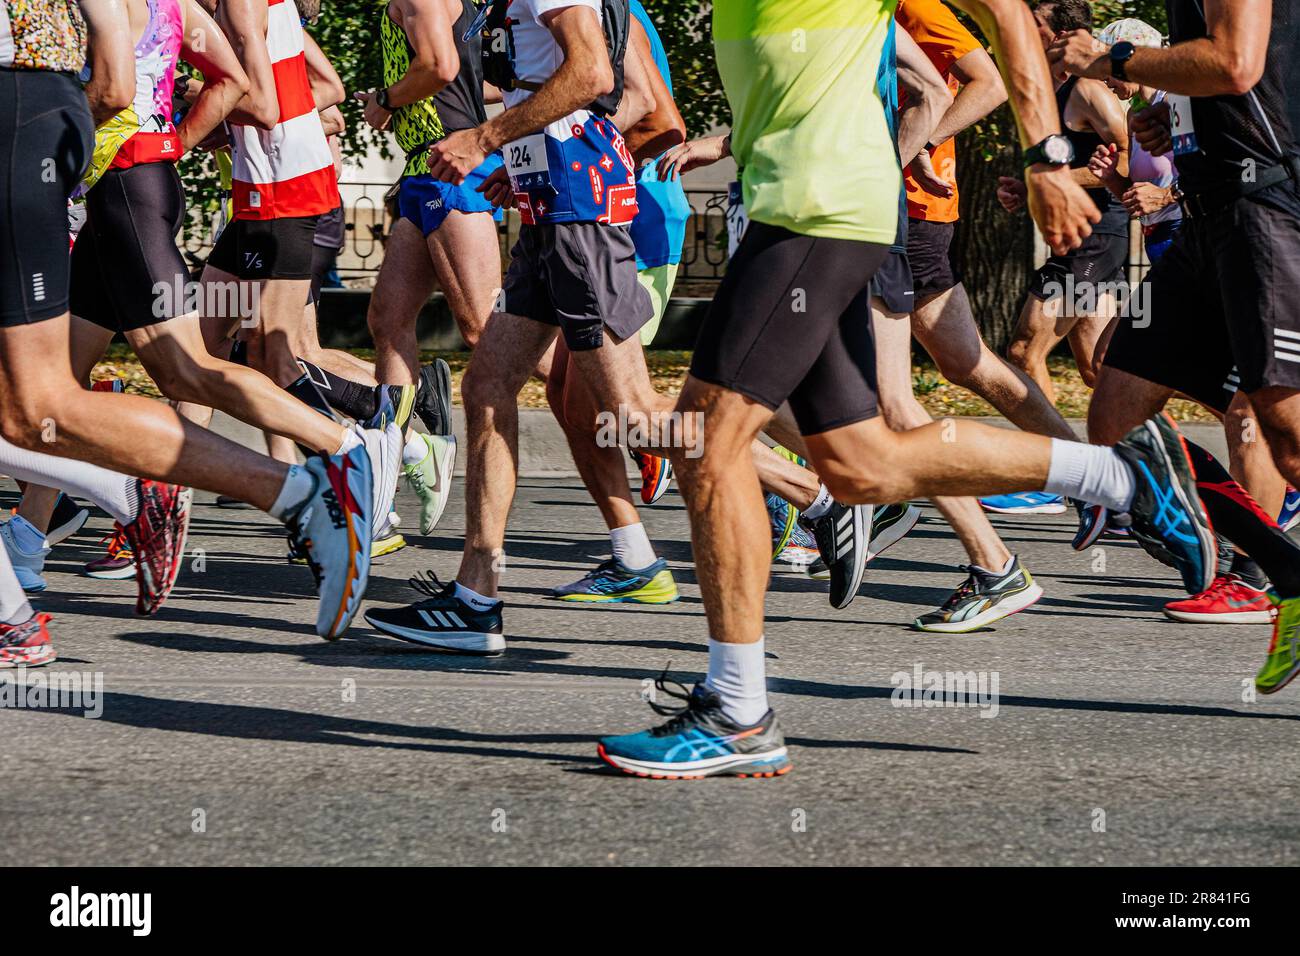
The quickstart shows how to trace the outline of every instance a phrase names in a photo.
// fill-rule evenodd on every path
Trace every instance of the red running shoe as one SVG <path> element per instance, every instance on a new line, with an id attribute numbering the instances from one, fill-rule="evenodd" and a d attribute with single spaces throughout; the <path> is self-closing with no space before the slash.
<path id="1" fill-rule="evenodd" d="M 642 480 L 640 493 L 643 503 L 648 505 L 657 502 L 667 491 L 673 476 L 673 468 L 671 462 L 665 458 L 629 449 L 629 455 L 639 467 Z"/>
<path id="2" fill-rule="evenodd" d="M 0 623 L 0 670 L 23 666 L 40 666 L 52 662 L 56 656 L 47 628 L 51 616 L 46 613 L 36 613 L 32 618 L 22 624 L 14 625 Z"/>
<path id="3" fill-rule="evenodd" d="M 136 575 L 138 588 L 137 615 L 150 616 L 158 610 L 170 592 L 178 575 L 183 557 L 191 511 L 192 491 L 181 486 L 149 480 L 137 479 L 140 508 L 138 516 L 122 529 L 136 562 Z"/>
<path id="4" fill-rule="evenodd" d="M 1255 589 L 1233 573 L 1223 573 L 1216 576 L 1208 589 L 1191 597 L 1166 604 L 1163 612 L 1171 619 L 1187 623 L 1268 624 L 1272 619 L 1272 606 L 1267 597 L 1267 591 Z"/>

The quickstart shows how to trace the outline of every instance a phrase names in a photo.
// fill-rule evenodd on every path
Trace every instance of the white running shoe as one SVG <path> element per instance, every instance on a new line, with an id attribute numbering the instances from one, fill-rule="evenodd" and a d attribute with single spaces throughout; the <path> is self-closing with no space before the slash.
<path id="1" fill-rule="evenodd" d="M 357 446 L 343 455 L 313 457 L 304 464 L 316 481 L 316 488 L 299 509 L 285 520 L 294 551 L 305 555 L 317 582 L 319 602 L 316 624 L 317 633 L 327 640 L 335 640 L 345 631 L 360 607 L 368 583 L 371 552 L 371 509 L 374 495 L 371 461 L 366 448 Z"/>
<path id="2" fill-rule="evenodd" d="M 5 522 L 0 528 L 0 536 L 20 585 L 25 592 L 39 592 L 46 589 L 47 583 L 42 576 L 45 559 L 51 549 L 47 546 L 33 553 L 27 553 L 20 548 L 14 536 L 13 530 L 9 522 Z"/>
<path id="3" fill-rule="evenodd" d="M 373 489 L 369 514 L 373 520 L 369 532 L 372 540 L 377 540 L 386 527 L 388 517 L 391 513 L 399 476 L 402 466 L 402 452 L 404 441 L 402 430 L 394 423 L 388 423 L 382 430 L 378 428 L 365 428 L 357 423 L 352 426 L 354 431 L 361 440 L 370 462 L 373 479 Z"/>

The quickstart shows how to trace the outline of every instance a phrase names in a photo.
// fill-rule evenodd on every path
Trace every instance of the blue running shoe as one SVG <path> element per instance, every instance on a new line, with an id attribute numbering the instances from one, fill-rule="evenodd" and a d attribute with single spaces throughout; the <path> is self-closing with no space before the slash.
<path id="1" fill-rule="evenodd" d="M 1295 527 L 1300 521 L 1300 491 L 1288 485 L 1283 505 L 1277 520 L 1279 527 L 1284 531 L 1288 531 Z"/>
<path id="2" fill-rule="evenodd" d="M 770 522 L 773 547 L 771 560 L 777 560 L 789 542 L 799 516 L 798 510 L 788 502 L 773 493 L 766 493 L 765 500 Z"/>
<path id="3" fill-rule="evenodd" d="M 1114 449 L 1130 465 L 1136 480 L 1136 493 L 1129 513 L 1132 519 L 1131 532 L 1145 551 L 1178 569 L 1188 593 L 1200 594 L 1209 588 L 1217 572 L 1217 540 L 1197 492 L 1194 469 L 1179 431 L 1167 414 L 1162 413 L 1132 430 Z"/>
<path id="4" fill-rule="evenodd" d="M 648 604 L 666 604 L 676 601 L 679 595 L 672 575 L 665 560 L 660 558 L 644 569 L 630 569 L 615 558 L 610 558 L 576 582 L 552 589 L 551 596 L 560 600 L 579 603 L 603 603 L 632 602 Z"/>
<path id="5" fill-rule="evenodd" d="M 985 511 L 1002 514 L 1060 514 L 1066 511 L 1064 500 L 1061 495 L 1054 495 L 1043 492 L 1030 491 L 1018 493 L 985 497 L 978 500 Z"/>
<path id="6" fill-rule="evenodd" d="M 1082 551 L 1092 546 L 1106 530 L 1110 515 L 1109 509 L 1099 505 L 1090 504 L 1080 501 L 1072 501 L 1078 514 L 1078 527 L 1072 542 L 1073 550 Z"/>
<path id="7" fill-rule="evenodd" d="M 758 723 L 748 726 L 736 724 L 723 712 L 720 697 L 702 684 L 697 684 L 689 694 L 681 684 L 666 680 L 666 671 L 655 682 L 656 688 L 668 696 L 685 702 L 682 706 L 664 705 L 651 701 L 650 705 L 656 713 L 670 718 L 665 724 L 642 732 L 602 738 L 596 747 L 600 759 L 627 774 L 658 779 L 696 779 L 716 775 L 732 775 L 744 777 L 774 777 L 787 773 L 791 767 L 783 735 L 770 708 Z M 680 691 L 669 690 L 667 683 L 673 683 Z"/>

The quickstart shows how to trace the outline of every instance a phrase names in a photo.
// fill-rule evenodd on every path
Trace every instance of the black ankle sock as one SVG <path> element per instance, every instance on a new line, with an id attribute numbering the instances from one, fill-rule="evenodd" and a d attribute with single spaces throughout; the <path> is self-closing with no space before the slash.
<path id="1" fill-rule="evenodd" d="M 319 389 L 312 381 L 308 374 L 304 374 L 284 389 L 306 404 L 327 417 L 333 418 L 332 410 L 329 403 Z"/>
<path id="2" fill-rule="evenodd" d="M 1207 451 L 1188 440 L 1186 444 L 1196 473 L 1198 491 L 1215 530 L 1226 537 L 1255 561 L 1282 597 L 1300 596 L 1300 549 L 1259 506 L 1244 488 L 1232 478 L 1219 462 Z"/>
<path id="3" fill-rule="evenodd" d="M 1259 590 L 1267 588 L 1269 582 L 1262 569 L 1253 559 L 1235 551 L 1231 561 L 1230 571 L 1249 585 Z"/>
<path id="4" fill-rule="evenodd" d="M 332 373 L 314 364 L 302 359 L 297 360 L 314 383 L 320 383 L 317 387 L 328 403 L 348 417 L 358 421 L 366 421 L 374 417 L 378 409 L 378 404 L 375 387 L 360 384 Z"/>

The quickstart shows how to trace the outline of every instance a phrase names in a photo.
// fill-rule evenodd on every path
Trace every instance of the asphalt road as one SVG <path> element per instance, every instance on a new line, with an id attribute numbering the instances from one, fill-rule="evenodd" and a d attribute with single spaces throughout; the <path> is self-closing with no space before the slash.
<path id="1" fill-rule="evenodd" d="M 1040 605 L 983 633 L 952 637 L 913 633 L 903 625 L 959 583 L 960 548 L 931 510 L 912 535 L 871 566 L 860 598 L 843 612 L 830 609 L 820 584 L 786 572 L 774 576 L 768 604 L 771 696 L 791 743 L 794 771 L 776 780 L 645 781 L 607 773 L 594 757 L 594 738 L 650 724 L 641 684 L 667 664 L 687 683 L 705 668 L 703 613 L 691 568 L 685 515 L 675 491 L 644 515 L 681 585 L 683 600 L 664 608 L 576 608 L 543 600 L 546 587 L 575 577 L 607 549 L 599 518 L 572 477 L 525 480 L 513 516 L 505 580 L 509 653 L 494 661 L 442 655 L 386 639 L 361 624 L 335 645 L 315 638 L 308 572 L 284 563 L 281 529 L 258 512 L 218 509 L 200 493 L 191 534 L 205 566 L 187 567 L 171 600 L 155 620 L 133 617 L 133 582 L 98 582 L 74 573 L 95 551 L 95 534 L 86 533 L 54 552 L 40 606 L 53 613 L 59 672 L 103 673 L 102 715 L 92 720 L 71 709 L 4 710 L 0 770 L 7 784 L 0 834 L 10 860 L 33 864 L 1296 864 L 1300 817 L 1292 788 L 1300 772 L 1300 690 L 1248 703 L 1242 691 L 1263 657 L 1267 626 L 1197 627 L 1165 621 L 1158 608 L 1178 593 L 1172 575 L 1125 542 L 1083 556 L 1068 549 L 1069 521 L 1043 517 L 995 522 L 1048 590 Z M 368 600 L 383 606 L 413 597 L 404 581 L 420 568 L 454 575 L 464 514 L 458 493 L 435 535 L 377 563 Z M 893 706 L 891 675 L 922 670 L 986 672 L 998 680 L 997 708 Z M 398 511 L 416 514 L 404 489 Z"/>

